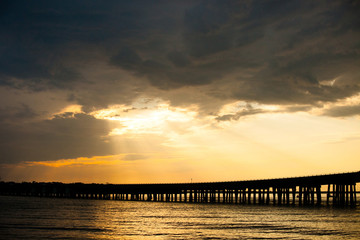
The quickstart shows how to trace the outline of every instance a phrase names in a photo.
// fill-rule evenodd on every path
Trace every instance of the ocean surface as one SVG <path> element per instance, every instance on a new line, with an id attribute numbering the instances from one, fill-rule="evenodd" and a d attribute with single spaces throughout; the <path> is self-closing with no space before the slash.
<path id="1" fill-rule="evenodd" d="M 29 197 L 14 197 L 0 196 L 0 239 L 348 239 L 360 239 L 360 207 L 354 208 L 279 206 L 208 204 L 180 203 L 121 201 L 104 200 L 60 199 Z"/>

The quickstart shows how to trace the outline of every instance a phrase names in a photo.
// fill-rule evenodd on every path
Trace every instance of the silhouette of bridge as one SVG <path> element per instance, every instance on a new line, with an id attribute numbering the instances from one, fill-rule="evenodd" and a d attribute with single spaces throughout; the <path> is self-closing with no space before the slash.
<path id="1" fill-rule="evenodd" d="M 360 182 L 360 172 L 344 173 L 299 177 L 257 180 L 220 182 L 151 184 L 95 184 L 73 183 L 68 184 L 55 182 L 51 183 L 23 182 L 24 183 L 6 182 L 0 182 L 0 195 L 6 195 L 69 198 L 100 199 L 115 200 L 144 201 L 180 202 L 201 203 L 222 203 L 245 204 L 314 205 L 328 204 L 344 206 L 356 206 L 357 198 L 356 183 Z"/>

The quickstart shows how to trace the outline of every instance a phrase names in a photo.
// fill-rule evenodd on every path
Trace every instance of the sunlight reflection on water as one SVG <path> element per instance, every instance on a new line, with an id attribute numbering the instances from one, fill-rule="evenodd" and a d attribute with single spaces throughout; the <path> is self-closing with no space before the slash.
<path id="1" fill-rule="evenodd" d="M 6 197 L 0 196 L 0 203 L 1 214 L 0 221 L 0 233 L 1 239 L 151 239 L 360 239 L 360 231 L 359 227 L 360 217 L 359 207 L 355 209 L 346 208 L 342 209 L 322 207 L 318 208 L 287 207 L 248 205 L 199 204 L 177 203 L 143 202 L 110 201 L 71 199 L 59 199 L 20 197 Z"/>

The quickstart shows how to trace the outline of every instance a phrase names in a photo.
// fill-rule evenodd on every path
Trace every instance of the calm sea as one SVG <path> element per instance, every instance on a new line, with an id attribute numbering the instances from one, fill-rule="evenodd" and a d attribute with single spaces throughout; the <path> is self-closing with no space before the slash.
<path id="1" fill-rule="evenodd" d="M 0 239 L 7 239 L 348 239 L 360 239 L 360 210 L 358 205 L 357 209 L 324 207 L 316 208 L 247 205 L 197 204 L 181 203 L 135 202 L 100 200 L 66 199 L 59 199 L 28 197 L 10 197 L 0 196 Z"/>

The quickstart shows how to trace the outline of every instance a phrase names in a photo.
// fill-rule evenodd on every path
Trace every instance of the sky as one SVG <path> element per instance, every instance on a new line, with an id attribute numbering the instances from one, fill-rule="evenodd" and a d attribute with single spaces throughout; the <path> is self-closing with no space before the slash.
<path id="1" fill-rule="evenodd" d="M 228 181 L 285 177 L 359 171 L 360 167 L 360 1 L 294 1 L 290 0 L 250 1 L 145 0 L 117 1 L 76 0 L 68 1 L 4 1 L 0 1 L 0 179 L 4 181 L 47 181 L 102 183 L 150 183 Z"/>

